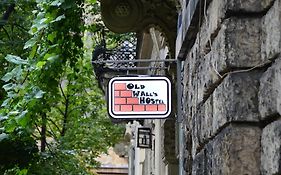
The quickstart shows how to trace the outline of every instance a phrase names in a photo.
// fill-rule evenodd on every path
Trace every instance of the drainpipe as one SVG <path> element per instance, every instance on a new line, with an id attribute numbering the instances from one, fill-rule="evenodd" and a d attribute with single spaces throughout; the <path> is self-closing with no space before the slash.
<path id="1" fill-rule="evenodd" d="M 161 172 L 161 147 L 162 149 L 161 140 L 161 120 L 155 120 L 155 175 L 162 175 Z"/>
<path id="2" fill-rule="evenodd" d="M 181 143 L 185 143 L 184 139 L 183 122 L 182 103 L 182 90 L 183 92 L 182 86 L 181 73 L 182 65 L 182 61 L 179 59 L 177 59 L 177 113 L 178 131 L 178 141 L 179 159 L 179 175 L 185 175 L 185 172 L 183 166 L 184 158 L 183 160 L 184 148 L 184 144 Z"/>

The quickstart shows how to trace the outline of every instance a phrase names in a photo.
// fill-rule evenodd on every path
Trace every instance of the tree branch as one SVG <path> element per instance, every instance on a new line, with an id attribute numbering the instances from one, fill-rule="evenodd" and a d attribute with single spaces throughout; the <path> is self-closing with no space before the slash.
<path id="1" fill-rule="evenodd" d="M 63 118 L 63 126 L 61 134 L 61 136 L 64 136 L 66 131 L 66 126 L 67 128 L 66 124 L 67 125 L 68 111 L 69 105 L 69 101 L 68 97 L 66 97 L 65 108 L 65 110 Z"/>
<path id="2" fill-rule="evenodd" d="M 3 15 L 1 19 L 3 21 L 2 25 L 0 22 L 0 27 L 3 27 L 7 22 L 7 21 L 11 15 L 12 13 L 15 9 L 15 4 L 13 3 L 11 4 L 10 4 L 6 11 Z"/>
<path id="3" fill-rule="evenodd" d="M 66 101 L 67 99 L 67 98 L 63 90 L 61 83 L 59 83 L 60 89 L 64 98 L 65 98 Z"/>
<path id="4" fill-rule="evenodd" d="M 23 26 L 20 25 L 16 23 L 13 23 L 13 25 L 14 25 L 20 29 L 25 32 L 28 32 L 28 29 L 23 27 Z"/>
<path id="5" fill-rule="evenodd" d="M 42 132 L 41 134 L 41 132 L 39 128 L 40 128 L 35 121 L 34 123 L 37 130 L 41 137 Z"/>
<path id="6" fill-rule="evenodd" d="M 88 107 L 84 105 L 82 106 L 78 106 L 74 108 L 73 107 L 70 111 L 69 109 L 68 115 L 69 114 L 74 111 L 81 108 L 82 109 L 86 107 Z"/>
<path id="7" fill-rule="evenodd" d="M 41 118 L 42 116 L 41 131 L 41 152 L 45 152 L 46 150 L 46 143 L 47 143 L 46 139 L 47 135 L 46 137 L 47 125 L 47 115 L 44 113 L 42 113 Z"/>
<path id="8" fill-rule="evenodd" d="M 61 115 L 64 115 L 64 112 L 57 106 L 54 107 L 59 111 Z"/>
<path id="9" fill-rule="evenodd" d="M 11 38 L 8 32 L 4 27 L 3 25 L 2 28 L 7 36 L 10 41 L 11 39 Z M 0 25 L 0 27 L 1 27 L 1 26 Z"/>
<path id="10" fill-rule="evenodd" d="M 58 130 L 60 133 L 62 132 L 58 125 L 52 120 L 48 118 L 47 120 L 51 122 Z"/>
<path id="11" fill-rule="evenodd" d="M 49 127 L 50 130 L 47 130 L 47 132 L 51 137 L 52 135 L 52 138 L 56 141 L 57 141 L 57 137 L 53 130 Z"/>
<path id="12" fill-rule="evenodd" d="M 30 71 L 28 70 L 26 75 L 24 79 L 21 83 L 21 85 L 23 85 L 27 79 L 30 73 Z"/>

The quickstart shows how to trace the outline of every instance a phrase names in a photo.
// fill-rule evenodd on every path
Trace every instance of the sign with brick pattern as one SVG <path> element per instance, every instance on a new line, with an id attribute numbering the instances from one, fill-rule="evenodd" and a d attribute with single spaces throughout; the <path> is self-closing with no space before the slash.
<path id="1" fill-rule="evenodd" d="M 111 117 L 118 119 L 153 119 L 160 118 L 160 119 L 168 117 L 171 112 L 171 84 L 169 79 L 165 77 L 116 77 L 109 80 L 108 91 L 108 112 Z"/>

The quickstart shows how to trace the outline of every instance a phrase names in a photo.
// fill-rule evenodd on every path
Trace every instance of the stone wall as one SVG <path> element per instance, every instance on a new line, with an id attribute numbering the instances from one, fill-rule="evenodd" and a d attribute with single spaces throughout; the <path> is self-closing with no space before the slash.
<path id="1" fill-rule="evenodd" d="M 250 174 L 254 175 L 281 174 L 281 122 L 280 118 L 281 108 L 281 0 L 211 0 L 202 3 L 201 16 L 195 41 L 186 53 L 182 72 L 183 78 L 183 96 L 182 96 L 186 142 L 184 158 L 184 168 L 187 174 L 200 174 L 227 175 Z M 185 35 L 183 32 L 177 35 Z"/>

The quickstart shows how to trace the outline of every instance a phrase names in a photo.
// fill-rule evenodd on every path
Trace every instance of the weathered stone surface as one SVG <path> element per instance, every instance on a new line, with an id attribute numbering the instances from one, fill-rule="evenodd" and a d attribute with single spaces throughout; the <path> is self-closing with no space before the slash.
<path id="1" fill-rule="evenodd" d="M 197 39 L 193 47 L 187 56 L 184 69 L 184 98 L 185 101 L 190 107 L 184 111 L 194 114 L 196 113 L 196 107 L 210 96 L 217 85 L 220 81 L 221 78 L 219 73 L 226 72 L 234 68 L 243 68 L 256 66 L 261 63 L 260 54 L 260 42 L 259 29 L 260 20 L 251 18 L 245 19 L 232 18 L 225 21 L 222 28 L 214 41 L 211 52 L 204 56 L 200 52 L 200 47 L 199 36 Z"/>
<path id="2" fill-rule="evenodd" d="M 188 131 L 186 127 L 182 127 L 184 128 L 183 132 L 184 130 L 183 136 L 184 134 L 184 139 L 183 146 L 184 144 L 183 159 L 183 167 L 184 171 L 188 174 L 191 174 L 192 170 L 192 155 L 191 157 L 192 145 L 191 132 L 189 129 Z"/>
<path id="3" fill-rule="evenodd" d="M 176 133 L 175 128 L 175 120 L 166 120 L 163 127 L 164 135 L 164 139 L 163 137 L 164 143 L 164 150 L 165 160 L 170 163 L 174 163 L 177 162 L 176 155 L 178 153 L 174 152 L 176 151 L 175 145 L 176 146 L 174 143 L 176 142 L 175 133 Z"/>
<path id="4" fill-rule="evenodd" d="M 201 132 L 201 127 L 202 129 L 201 125 L 202 115 L 203 115 L 202 110 L 199 110 L 194 116 L 193 114 L 192 121 L 192 149 L 191 154 L 193 158 L 194 158 L 198 151 L 199 149 L 200 151 L 200 143 L 202 143 Z"/>
<path id="5" fill-rule="evenodd" d="M 207 174 L 205 173 L 206 167 L 205 169 L 206 165 L 205 163 L 206 155 L 205 156 L 204 151 L 201 151 L 201 152 L 197 154 L 193 161 L 192 171 L 192 175 L 203 175 Z"/>
<path id="6" fill-rule="evenodd" d="M 231 125 L 224 129 L 195 156 L 193 162 L 193 167 L 192 174 L 213 175 L 236 175 L 241 174 L 256 175 L 260 174 L 259 166 L 260 168 L 260 141 L 261 131 L 259 127 L 247 126 Z"/>
<path id="7" fill-rule="evenodd" d="M 216 89 L 213 94 L 213 121 L 212 125 L 213 129 L 213 133 L 215 133 L 224 125 L 229 122 L 234 121 L 243 121 L 258 122 L 260 117 L 258 109 L 258 97 L 259 79 L 261 75 L 261 71 L 253 71 L 249 72 L 231 74 L 227 77 L 224 80 Z"/>
<path id="8" fill-rule="evenodd" d="M 201 58 L 200 61 L 198 68 L 198 78 L 196 82 L 198 85 L 198 94 L 197 99 L 198 97 L 198 102 L 200 103 L 205 100 L 210 96 L 214 89 L 216 85 L 220 82 L 221 78 L 216 70 L 212 64 L 212 56 L 209 52 L 208 54 Z"/>
<path id="9" fill-rule="evenodd" d="M 212 129 L 213 121 L 213 96 L 211 96 L 204 104 L 202 108 L 204 109 L 204 111 L 203 115 L 201 119 L 201 136 L 200 140 L 202 144 L 203 143 L 205 142 L 216 134 L 217 133 L 214 133 Z"/>
<path id="10" fill-rule="evenodd" d="M 281 10 L 280 12 L 281 6 L 281 0 L 276 0 L 274 4 L 267 13 L 262 20 L 262 40 L 261 51 L 262 59 L 264 60 L 273 59 L 275 56 L 281 52 L 281 29 L 280 31 L 281 25 Z"/>
<path id="11" fill-rule="evenodd" d="M 225 73 L 235 70 L 243 70 L 259 66 L 276 57 L 281 51 L 281 21 L 280 23 L 281 15 L 281 0 L 275 0 L 274 6 L 270 8 L 273 4 L 274 0 L 211 0 L 205 15 L 195 42 L 192 48 L 187 55 L 185 60 L 183 78 L 184 90 L 182 99 L 184 107 L 185 123 L 191 136 L 190 141 L 187 145 L 189 159 L 186 159 L 188 163 L 192 157 L 192 174 L 232 175 L 243 174 L 251 174 L 256 175 L 260 174 L 261 148 L 261 131 L 258 125 L 261 119 L 280 113 L 281 115 L 281 67 L 277 66 L 277 60 L 267 72 L 261 69 L 241 72 L 235 71 L 226 75 Z"/>
<path id="12" fill-rule="evenodd" d="M 255 14 L 262 13 L 267 10 L 274 1 L 275 0 L 206 0 L 205 5 L 210 5 L 207 7 L 201 7 L 204 15 L 203 19 L 203 24 L 200 30 L 201 42 L 202 45 L 201 50 L 207 51 L 213 39 L 216 35 L 218 30 L 221 28 L 221 24 L 224 19 L 230 16 L 240 16 L 241 13 L 248 14 Z M 181 49 L 186 47 L 184 43 L 184 39 L 191 38 L 197 33 L 195 32 L 190 32 L 194 26 L 190 26 L 191 18 L 190 13 L 191 9 L 189 8 L 188 4 L 183 4 L 181 14 L 183 14 L 181 18 L 180 27 L 178 28 L 177 45 L 176 43 L 177 57 L 178 55 L 182 56 L 184 53 L 178 54 Z M 190 2 L 194 5 L 194 1 L 190 1 L 186 0 L 185 2 Z"/>
<path id="13" fill-rule="evenodd" d="M 226 15 L 226 13 L 227 9 L 225 8 L 227 3 L 227 0 L 213 0 L 208 7 L 206 14 L 203 19 L 204 20 L 199 34 L 200 38 L 200 45 L 201 43 L 200 51 L 206 53 L 208 52 L 213 40 L 213 35 L 216 35 L 216 33 L 221 27 L 221 25 Z"/>
<path id="14" fill-rule="evenodd" d="M 259 172 L 260 162 L 259 158 L 260 156 L 260 138 L 261 132 L 258 127 L 246 127 L 230 126 L 220 133 L 213 143 L 213 153 L 211 156 L 212 161 L 215 166 L 213 168 L 212 173 L 218 175 L 222 175 L 229 174 L 229 175 L 248 174 L 257 175 L 261 173 Z"/>
<path id="15" fill-rule="evenodd" d="M 203 146 L 223 128 L 227 123 L 232 122 L 259 122 L 260 118 L 259 110 L 258 105 L 258 97 L 259 81 L 262 71 L 252 71 L 241 73 L 231 74 L 227 77 L 224 80 L 215 90 L 213 94 L 205 101 L 205 103 L 200 105 L 192 116 L 192 156 L 194 157 L 198 151 Z"/>
<path id="16" fill-rule="evenodd" d="M 212 50 L 212 60 L 215 61 L 211 64 L 215 66 L 215 67 L 218 72 L 222 72 L 232 68 L 238 68 L 253 67 L 258 65 L 262 62 L 260 54 L 260 18 L 231 18 L 226 20 L 225 20 L 219 33 L 216 39 L 214 40 Z"/>
<path id="17" fill-rule="evenodd" d="M 209 5 L 205 15 L 204 16 L 203 21 L 204 19 L 203 24 L 200 30 L 200 38 L 201 48 L 205 53 L 208 52 L 214 38 L 217 34 L 218 30 L 220 30 L 222 23 L 225 19 L 226 18 L 226 14 L 232 14 L 232 16 L 236 16 L 236 15 L 244 12 L 245 13 L 260 13 L 266 10 L 272 4 L 274 0 L 213 0 Z"/>
<path id="18" fill-rule="evenodd" d="M 196 113 L 196 105 L 198 104 L 197 95 L 198 90 L 197 82 L 198 76 L 197 72 L 198 62 L 200 61 L 198 53 L 198 41 L 196 41 L 196 43 L 193 47 L 190 52 L 187 56 L 188 59 L 185 62 L 183 75 L 184 73 L 183 84 L 183 105 L 184 114 L 188 120 L 187 125 L 188 123 L 188 128 L 191 128 L 191 120 L 192 116 Z"/>
<path id="19" fill-rule="evenodd" d="M 281 89 L 278 83 L 279 82 L 278 77 L 279 73 L 278 72 L 279 69 L 281 69 L 281 58 L 279 58 L 273 63 L 272 67 L 268 68 L 268 69 L 262 76 L 260 80 L 259 97 L 259 110 L 261 115 L 261 119 L 264 120 L 270 118 L 268 117 L 276 116 L 278 113 L 277 106 L 278 106 L 277 102 L 278 98 L 278 94 L 281 93 Z"/>
<path id="20" fill-rule="evenodd" d="M 260 82 L 259 95 L 259 110 L 261 115 L 261 119 L 264 120 L 268 119 L 270 120 L 271 118 L 281 114 L 281 62 L 281 56 L 274 61 L 274 62 L 270 68 L 265 72 L 261 78 Z"/>
<path id="21" fill-rule="evenodd" d="M 265 10 L 271 5 L 274 0 L 228 0 L 228 6 L 229 10 L 236 12 L 261 12 Z"/>
<path id="22" fill-rule="evenodd" d="M 264 128 L 262 132 L 261 143 L 262 150 L 261 157 L 261 174 L 266 175 L 281 174 L 281 126 L 281 122 L 280 120 L 272 123 L 268 125 Z"/>
<path id="23" fill-rule="evenodd" d="M 262 61 L 260 55 L 260 20 L 251 18 L 245 19 L 232 18 L 226 20 L 223 24 L 221 29 L 219 33 L 215 39 L 212 45 L 212 50 L 207 54 L 205 56 L 197 57 L 198 61 L 197 60 L 198 64 L 192 64 L 188 58 L 187 62 L 193 66 L 190 70 L 192 72 L 196 71 L 197 75 L 188 74 L 191 77 L 195 77 L 198 78 L 190 82 L 194 84 L 197 84 L 196 89 L 197 93 L 196 97 L 197 104 L 203 101 L 211 95 L 215 87 L 219 84 L 223 74 L 228 71 L 232 69 L 253 67 L 259 65 Z"/>
<path id="24" fill-rule="evenodd" d="M 213 97 L 210 97 L 197 111 L 197 113 L 193 116 L 192 121 L 192 127 L 193 125 L 192 132 L 192 142 L 193 140 L 192 149 L 192 156 L 194 157 L 200 148 L 201 147 L 211 138 L 215 136 L 215 132 L 214 134 L 212 129 L 213 117 Z"/>
<path id="25" fill-rule="evenodd" d="M 274 88 L 275 87 L 274 89 L 278 90 L 278 93 L 276 99 L 277 97 L 277 110 L 280 116 L 281 114 L 281 87 L 280 89 L 281 85 L 281 58 L 279 58 L 277 65 L 278 65 L 276 69 L 277 78 L 276 76 L 277 83 L 276 81 Z"/>

